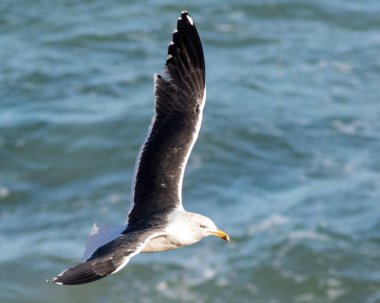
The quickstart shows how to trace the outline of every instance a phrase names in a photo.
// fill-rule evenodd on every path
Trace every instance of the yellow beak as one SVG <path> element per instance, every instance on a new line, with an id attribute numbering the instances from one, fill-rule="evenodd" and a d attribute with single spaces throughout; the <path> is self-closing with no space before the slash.
<path id="1" fill-rule="evenodd" d="M 214 236 L 216 236 L 224 240 L 229 241 L 230 241 L 230 239 L 228 235 L 224 232 L 223 231 L 218 229 L 214 234 Z"/>

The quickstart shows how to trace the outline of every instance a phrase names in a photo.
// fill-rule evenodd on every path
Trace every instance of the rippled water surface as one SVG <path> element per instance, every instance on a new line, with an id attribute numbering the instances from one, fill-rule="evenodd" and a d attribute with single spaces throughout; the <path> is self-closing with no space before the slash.
<path id="1" fill-rule="evenodd" d="M 310 302 L 379 303 L 380 296 L 380 2 L 373 0 L 354 1 L 346 0 L 298 1 L 293 0 L 249 1 L 192 1 L 179 5 L 172 1 L 50 1 L 44 0 L 18 1 L 4 0 L 0 7 L 0 302 L 11 302 L 278 302 L 301 303 Z M 203 40 L 207 69 L 208 96 L 201 133 L 187 167 L 184 185 L 184 199 L 186 209 L 208 215 L 230 234 L 232 241 L 228 244 L 215 238 L 209 238 L 193 246 L 171 252 L 139 255 L 121 272 L 95 283 L 77 287 L 60 287 L 44 282 L 81 257 L 87 235 L 93 222 L 120 223 L 124 221 L 130 200 L 129 194 L 136 154 L 146 134 L 153 110 L 153 73 L 161 71 L 165 60 L 168 42 L 180 11 L 185 8 L 190 11 Z"/>

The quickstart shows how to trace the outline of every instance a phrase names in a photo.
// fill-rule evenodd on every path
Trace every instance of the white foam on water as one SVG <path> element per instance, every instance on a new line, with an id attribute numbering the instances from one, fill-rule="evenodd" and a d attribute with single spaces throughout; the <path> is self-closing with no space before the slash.
<path id="1" fill-rule="evenodd" d="M 336 130 L 342 134 L 351 136 L 356 135 L 360 132 L 368 132 L 369 127 L 368 123 L 362 120 L 355 120 L 351 122 L 344 122 L 338 119 L 333 121 L 332 120 L 332 125 Z"/>
<path id="2" fill-rule="evenodd" d="M 4 198 L 8 196 L 10 193 L 9 189 L 3 186 L 0 186 L 0 198 Z"/>
<path id="3" fill-rule="evenodd" d="M 278 226 L 290 223 L 290 219 L 286 217 L 279 214 L 272 214 L 272 215 L 258 224 L 253 226 L 249 229 L 250 234 L 262 231 L 268 230 L 277 226 Z"/>
<path id="4" fill-rule="evenodd" d="M 294 231 L 289 233 L 289 237 L 290 239 L 303 240 L 325 241 L 326 241 L 330 239 L 330 238 L 326 236 L 316 232 L 307 230 L 302 230 L 298 231 Z"/>

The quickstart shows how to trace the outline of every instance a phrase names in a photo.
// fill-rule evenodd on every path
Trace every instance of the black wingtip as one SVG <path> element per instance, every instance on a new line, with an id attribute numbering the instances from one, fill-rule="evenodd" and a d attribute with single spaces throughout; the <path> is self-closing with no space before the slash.
<path id="1" fill-rule="evenodd" d="M 60 285 L 72 285 L 83 284 L 95 281 L 101 279 L 110 274 L 114 272 L 116 269 L 115 265 L 112 262 L 112 260 L 103 260 L 105 261 L 93 262 L 89 261 L 79 264 L 64 271 L 54 278 L 53 278 L 51 282 Z"/>
<path id="2" fill-rule="evenodd" d="M 187 10 L 181 12 L 180 16 L 177 21 L 177 26 L 173 33 L 172 39 L 168 46 L 168 55 L 166 59 L 166 66 L 182 64 L 188 68 L 190 63 L 194 68 L 198 68 L 204 71 L 205 67 L 204 60 L 204 56 L 201 41 L 195 25 L 193 20 Z"/>
<path id="3" fill-rule="evenodd" d="M 55 277 L 51 280 L 46 279 L 46 282 L 58 285 L 64 285 L 64 283 L 60 282 L 59 277 Z"/>
<path id="4" fill-rule="evenodd" d="M 178 19 L 178 23 L 185 22 L 183 23 L 190 24 L 192 26 L 194 26 L 194 24 L 193 20 L 188 12 L 188 11 L 185 10 L 181 12 L 181 16 Z"/>
<path id="5" fill-rule="evenodd" d="M 188 11 L 187 10 L 183 10 L 182 12 L 181 10 L 181 18 L 184 19 L 185 19 L 185 17 L 189 15 Z"/>
<path id="6" fill-rule="evenodd" d="M 55 279 L 54 277 L 52 280 L 46 279 L 44 280 L 48 283 L 50 283 L 59 285 L 59 283 L 57 283 L 53 280 Z"/>

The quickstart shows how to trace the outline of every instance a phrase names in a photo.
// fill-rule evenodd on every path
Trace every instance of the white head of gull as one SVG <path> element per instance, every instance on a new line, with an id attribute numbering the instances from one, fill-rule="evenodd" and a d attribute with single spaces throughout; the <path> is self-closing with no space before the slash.
<path id="1" fill-rule="evenodd" d="M 196 243 L 205 237 L 213 235 L 229 241 L 229 236 L 218 228 L 211 219 L 202 215 L 185 211 L 182 204 L 182 184 L 184 172 L 189 156 L 199 133 L 206 96 L 205 73 L 205 65 L 202 44 L 192 18 L 184 10 L 177 21 L 177 28 L 169 45 L 166 63 L 162 75 L 154 74 L 155 102 L 155 112 L 146 141 L 142 146 L 138 155 L 135 170 L 134 182 L 132 186 L 132 201 L 126 224 L 122 226 L 95 223 L 90 233 L 83 257 L 83 262 L 64 271 L 54 278 L 52 283 L 68 285 L 83 284 L 98 280 L 122 269 L 132 257 L 142 252 L 156 252 L 174 249 Z"/>

